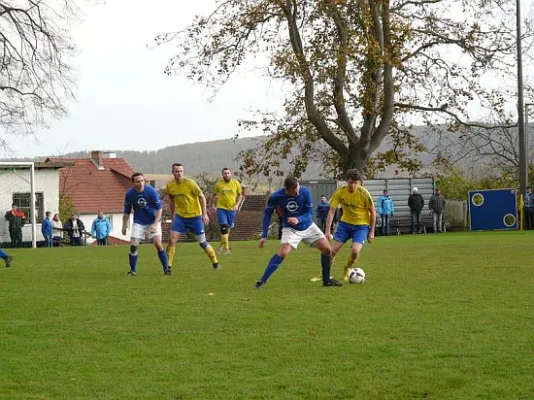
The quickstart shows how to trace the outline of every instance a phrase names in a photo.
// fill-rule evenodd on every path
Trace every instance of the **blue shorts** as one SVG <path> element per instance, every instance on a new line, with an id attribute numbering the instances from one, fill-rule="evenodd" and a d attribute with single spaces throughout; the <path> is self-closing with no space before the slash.
<path id="1" fill-rule="evenodd" d="M 235 211 L 218 208 L 217 211 L 217 217 L 219 225 L 225 225 L 230 227 L 234 227 L 235 215 Z"/>
<path id="2" fill-rule="evenodd" d="M 177 232 L 181 234 L 185 234 L 189 229 L 194 235 L 199 236 L 205 234 L 205 230 L 204 223 L 201 216 L 194 217 L 190 218 L 183 218 L 176 214 L 175 214 L 173 222 L 171 227 L 171 231 Z"/>
<path id="3" fill-rule="evenodd" d="M 346 243 L 351 238 L 353 243 L 359 243 L 363 245 L 367 239 L 368 234 L 370 229 L 370 225 L 354 225 L 344 222 L 339 222 L 338 226 L 334 235 L 334 240 L 342 243 Z"/>

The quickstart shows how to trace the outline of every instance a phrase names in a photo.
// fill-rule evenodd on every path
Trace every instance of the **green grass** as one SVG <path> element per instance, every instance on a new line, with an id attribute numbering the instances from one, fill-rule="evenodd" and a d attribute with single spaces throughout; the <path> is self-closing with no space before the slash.
<path id="1" fill-rule="evenodd" d="M 178 245 L 174 277 L 163 276 L 153 247 L 141 246 L 137 277 L 126 277 L 128 247 L 16 250 L 12 269 L 0 268 L 0 399 L 436 399 L 534 399 L 534 313 L 533 234 L 525 233 L 445 234 L 380 238 L 365 247 L 358 265 L 367 272 L 366 284 L 327 289 L 309 279 L 319 274 L 319 253 L 304 247 L 291 254 L 261 292 L 251 288 L 278 245 L 272 240 L 264 250 L 257 249 L 255 242 L 233 243 L 233 255 L 222 257 L 222 270 L 213 272 L 207 258 L 196 244 Z M 346 248 L 335 265 L 334 273 L 338 278 L 347 254 Z"/>

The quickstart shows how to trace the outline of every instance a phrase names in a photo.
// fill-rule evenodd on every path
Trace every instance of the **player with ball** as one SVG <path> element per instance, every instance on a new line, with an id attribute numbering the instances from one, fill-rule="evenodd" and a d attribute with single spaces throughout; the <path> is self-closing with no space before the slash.
<path id="1" fill-rule="evenodd" d="M 353 283 L 362 283 L 365 279 L 365 273 L 359 268 L 351 270 L 352 266 L 357 259 L 361 251 L 366 240 L 372 243 L 374 239 L 375 226 L 376 222 L 376 211 L 372 197 L 368 190 L 361 185 L 362 180 L 361 176 L 357 170 L 353 169 L 347 171 L 347 184 L 336 190 L 330 201 L 330 210 L 327 219 L 325 236 L 330 237 L 330 228 L 338 205 L 342 206 L 343 215 L 334 235 L 334 243 L 332 247 L 332 255 L 335 256 L 346 242 L 352 239 L 351 253 L 344 267 L 344 279 Z"/>

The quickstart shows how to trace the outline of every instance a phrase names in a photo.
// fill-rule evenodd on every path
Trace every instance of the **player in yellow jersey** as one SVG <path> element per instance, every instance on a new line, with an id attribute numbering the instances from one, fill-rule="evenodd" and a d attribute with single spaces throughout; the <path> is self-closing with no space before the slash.
<path id="1" fill-rule="evenodd" d="M 221 268 L 214 250 L 207 242 L 205 234 L 205 224 L 209 224 L 209 219 L 207 212 L 206 198 L 198 186 L 195 181 L 184 176 L 184 168 L 182 164 L 176 163 L 172 165 L 173 180 L 167 184 L 166 190 L 170 198 L 170 209 L 171 213 L 174 217 L 170 232 L 170 237 L 167 249 L 168 263 L 171 268 L 175 253 L 175 246 L 180 237 L 189 230 L 194 234 L 199 244 L 211 260 L 214 271 Z"/>
<path id="2" fill-rule="evenodd" d="M 220 226 L 221 238 L 221 243 L 219 249 L 220 254 L 224 249 L 226 254 L 230 254 L 229 237 L 230 229 L 234 227 L 235 216 L 240 206 L 243 195 L 241 186 L 239 182 L 232 178 L 232 174 L 229 168 L 222 168 L 222 180 L 218 181 L 214 187 L 213 194 L 210 200 L 210 210 L 217 213 L 218 222 Z"/>
<path id="3" fill-rule="evenodd" d="M 376 212 L 371 194 L 361 184 L 362 179 L 358 171 L 353 168 L 347 172 L 347 184 L 337 189 L 330 200 L 330 210 L 327 219 L 325 236 L 330 237 L 330 231 L 332 222 L 338 205 L 342 207 L 342 217 L 334 236 L 334 243 L 332 247 L 332 255 L 334 258 L 343 245 L 350 239 L 352 239 L 352 244 L 351 253 L 344 268 L 344 278 L 348 281 L 348 271 L 357 259 L 366 240 L 372 243 L 374 239 L 375 226 L 376 222 Z"/>

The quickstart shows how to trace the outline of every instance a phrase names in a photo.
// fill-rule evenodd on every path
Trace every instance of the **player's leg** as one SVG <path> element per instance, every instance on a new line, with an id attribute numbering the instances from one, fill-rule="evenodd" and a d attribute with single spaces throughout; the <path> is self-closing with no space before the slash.
<path id="1" fill-rule="evenodd" d="M 10 267 L 12 262 L 13 258 L 6 253 L 1 249 L 0 250 L 0 258 L 2 258 L 3 259 L 5 263 L 5 267 Z"/>
<path id="2" fill-rule="evenodd" d="M 350 269 L 357 260 L 369 233 L 369 226 L 354 226 L 352 233 L 352 241 L 351 252 L 344 268 L 345 274 L 346 279 L 348 280 L 348 273 Z"/>
<path id="3" fill-rule="evenodd" d="M 279 252 L 273 255 L 265 269 L 263 274 L 261 278 L 257 281 L 254 287 L 261 290 L 270 277 L 279 267 L 288 254 L 291 252 L 292 248 L 296 249 L 302 238 L 288 228 L 284 228 L 282 232 L 282 237 L 280 245 Z"/>
<path id="4" fill-rule="evenodd" d="M 167 254 L 163 247 L 161 239 L 162 235 L 161 229 L 161 225 L 159 225 L 155 233 L 150 232 L 150 237 L 152 240 L 155 247 L 162 266 L 163 270 L 166 275 L 172 275 L 171 269 L 168 264 Z"/>
<path id="5" fill-rule="evenodd" d="M 169 241 L 166 250 L 167 257 L 168 263 L 168 267 L 171 268 L 174 259 L 176 243 L 180 240 L 181 235 L 185 233 L 187 229 L 184 220 L 179 216 L 175 213 L 172 225 L 170 229 Z"/>
<path id="6" fill-rule="evenodd" d="M 138 259 L 138 249 L 139 245 L 144 238 L 146 231 L 146 227 L 142 225 L 134 223 L 132 227 L 130 242 L 129 257 L 129 262 L 130 270 L 127 275 L 136 276 L 136 267 Z"/>
<path id="7" fill-rule="evenodd" d="M 205 227 L 201 216 L 197 217 L 185 219 L 186 227 L 194 234 L 197 241 L 199 245 L 204 251 L 210 260 L 212 264 L 213 269 L 217 271 L 221 267 L 218 261 L 215 251 L 209 243 L 207 242 L 205 234 Z"/>
<path id="8" fill-rule="evenodd" d="M 235 220 L 236 212 L 232 210 L 228 211 L 227 212 L 227 221 L 228 229 L 226 241 L 226 250 L 225 254 L 229 254 L 231 249 L 229 241 L 230 231 L 234 226 L 235 222 Z"/>
<path id="9" fill-rule="evenodd" d="M 329 242 L 326 238 L 324 234 L 317 225 L 313 224 L 306 231 L 304 239 L 305 243 L 318 249 L 321 253 L 321 265 L 323 286 L 330 287 L 342 286 L 342 284 L 333 278 L 331 278 L 330 271 L 331 273 L 332 255 L 332 249 Z"/>
<path id="10" fill-rule="evenodd" d="M 336 231 L 334 235 L 334 242 L 332 246 L 332 259 L 334 260 L 338 253 L 346 242 L 352 237 L 353 226 L 345 222 L 339 222 Z M 348 269 L 345 263 L 344 270 L 344 280 L 348 280 L 348 271 L 350 267 Z"/>

